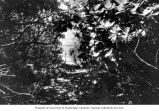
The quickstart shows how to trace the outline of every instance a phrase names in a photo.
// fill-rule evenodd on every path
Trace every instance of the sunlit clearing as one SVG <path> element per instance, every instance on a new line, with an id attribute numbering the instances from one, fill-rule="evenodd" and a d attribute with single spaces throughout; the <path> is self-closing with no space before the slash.
<path id="1" fill-rule="evenodd" d="M 70 50 L 74 48 L 75 48 L 75 43 L 77 42 L 77 38 L 76 40 L 74 33 L 74 30 L 72 30 L 68 29 L 67 32 L 65 32 L 63 33 L 65 37 L 66 38 L 60 39 L 60 40 L 62 44 L 63 51 L 62 54 L 62 58 L 66 64 L 75 64 L 73 60 L 73 58 L 70 54 Z"/>
<path id="2" fill-rule="evenodd" d="M 63 10 L 67 10 L 69 8 L 63 3 L 61 3 L 59 8 Z"/>
<path id="3" fill-rule="evenodd" d="M 64 0 L 65 2 L 69 2 L 71 0 Z"/>

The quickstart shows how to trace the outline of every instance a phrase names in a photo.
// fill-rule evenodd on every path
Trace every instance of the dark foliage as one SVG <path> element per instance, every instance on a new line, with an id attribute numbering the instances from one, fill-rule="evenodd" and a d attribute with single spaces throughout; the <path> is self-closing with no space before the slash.
<path id="1" fill-rule="evenodd" d="M 159 104 L 159 89 L 158 91 L 159 83 L 159 59 L 159 35 L 158 31 L 159 27 L 158 10 L 159 1 L 149 0 L 135 0 L 124 2 L 120 2 L 117 0 L 96 0 L 78 1 L 82 5 L 76 6 L 72 6 L 68 3 L 64 4 L 68 6 L 69 10 L 63 10 L 59 9 L 60 2 L 53 0 L 0 0 L 1 6 L 4 8 L 1 8 L 0 13 L 3 17 L 0 21 L 0 104 Z M 76 50 L 78 51 L 78 56 L 74 59 L 76 64 L 79 60 L 79 64 L 71 65 L 65 64 L 61 57 L 62 49 L 60 38 L 63 38 L 63 32 L 65 32 L 69 29 L 72 29 L 76 31 L 75 36 L 78 38 L 80 45 Z M 75 53 L 75 50 L 72 50 L 71 54 Z M 151 12 L 146 11 L 148 8 Z"/>

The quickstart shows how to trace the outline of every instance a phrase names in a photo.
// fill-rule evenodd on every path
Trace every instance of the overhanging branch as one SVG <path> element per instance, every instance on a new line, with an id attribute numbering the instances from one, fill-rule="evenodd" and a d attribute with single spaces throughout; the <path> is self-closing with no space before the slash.
<path id="1" fill-rule="evenodd" d="M 139 37 L 136 45 L 134 51 L 136 54 L 136 51 L 139 45 L 140 39 Z"/>
<path id="2" fill-rule="evenodd" d="M 159 69 L 157 67 L 147 62 L 143 59 L 135 52 L 134 53 L 139 60 L 148 66 L 154 68 L 155 70 Z"/>
<path id="3" fill-rule="evenodd" d="M 150 67 L 156 70 L 157 70 L 159 69 L 155 66 L 147 62 L 138 55 L 136 51 L 139 43 L 139 40 L 136 46 L 135 50 L 132 50 L 126 43 L 126 45 L 131 52 L 133 52 L 134 55 L 135 53 L 135 55 L 141 62 Z"/>
<path id="4" fill-rule="evenodd" d="M 16 43 L 14 42 L 11 43 L 0 45 L 0 47 L 4 47 L 8 46 L 13 45 Z"/>
<path id="5" fill-rule="evenodd" d="M 16 77 L 16 75 L 0 75 L 0 77 Z"/>
<path id="6" fill-rule="evenodd" d="M 0 83 L 0 88 L 1 90 L 2 88 L 5 93 L 4 89 L 5 90 L 12 94 L 19 96 L 30 96 L 31 98 L 32 95 L 28 93 L 20 93 L 13 90 L 4 85 Z"/>
<path id="7" fill-rule="evenodd" d="M 158 60 L 159 48 L 156 52 L 156 67 L 158 67 Z"/>

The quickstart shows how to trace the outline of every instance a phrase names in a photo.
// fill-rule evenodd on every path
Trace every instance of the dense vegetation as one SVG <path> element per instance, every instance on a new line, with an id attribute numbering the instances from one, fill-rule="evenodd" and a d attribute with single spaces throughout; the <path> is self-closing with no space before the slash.
<path id="1" fill-rule="evenodd" d="M 70 0 L 68 1 L 60 0 L 0 0 L 0 82 L 0 104 L 159 104 L 159 31 L 158 33 L 159 27 L 159 2 L 156 0 L 84 0 Z M 79 43 L 70 53 L 70 55 L 74 56 L 75 65 L 70 65 L 65 63 L 61 56 L 63 50 L 60 42 L 60 38 L 64 38 L 63 33 L 70 29 L 75 31 L 75 37 L 79 39 Z M 60 8 L 61 4 L 65 5 L 66 9 Z"/>

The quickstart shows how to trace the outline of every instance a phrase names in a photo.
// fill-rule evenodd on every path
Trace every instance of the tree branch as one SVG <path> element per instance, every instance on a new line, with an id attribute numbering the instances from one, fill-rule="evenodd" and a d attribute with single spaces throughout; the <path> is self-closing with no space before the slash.
<path id="1" fill-rule="evenodd" d="M 140 39 L 139 37 L 138 40 L 134 50 L 134 53 L 136 53 L 136 51 L 139 45 Z"/>
<path id="2" fill-rule="evenodd" d="M 6 90 L 10 93 L 15 94 L 13 95 L 24 96 L 33 96 L 31 94 L 27 93 L 21 93 L 14 91 L 6 86 L 4 86 L 4 85 L 0 83 L 0 89 L 5 89 L 2 91 Z"/>
<path id="3" fill-rule="evenodd" d="M 143 59 L 135 52 L 126 44 L 126 45 L 130 51 L 134 53 L 137 58 L 142 62 L 148 66 L 156 70 L 157 70 L 159 69 L 155 66 L 147 62 Z"/>
<path id="4" fill-rule="evenodd" d="M 7 74 L 9 71 L 10 70 L 5 71 L 1 71 L 0 69 L 0 77 Z"/>
<path id="5" fill-rule="evenodd" d="M 156 67 L 158 67 L 158 60 L 159 48 L 156 53 L 156 62 L 155 60 L 156 64 Z"/>
<path id="6" fill-rule="evenodd" d="M 16 77 L 16 75 L 0 75 L 0 77 Z"/>
<path id="7" fill-rule="evenodd" d="M 22 101 L 28 104 L 30 103 L 25 100 L 23 99 L 26 97 L 31 97 L 31 98 L 34 96 L 29 93 L 21 93 L 14 91 L 6 86 L 0 83 L 0 91 L 1 89 L 4 93 L 5 94 L 6 94 L 6 92 L 10 93 L 15 96 Z M 4 96 L 5 96 L 5 95 L 4 94 Z"/>
<path id="8" fill-rule="evenodd" d="M 143 59 L 135 52 L 134 53 L 139 60 L 144 63 L 150 67 L 154 68 L 155 70 L 159 69 L 155 66 L 154 66 L 151 64 L 147 62 Z"/>
<path id="9" fill-rule="evenodd" d="M 5 94 L 5 92 L 4 91 L 0 89 L 1 94 Z"/>
<path id="10" fill-rule="evenodd" d="M 138 39 L 136 46 L 134 50 L 135 51 L 133 51 L 136 56 L 136 58 L 137 56 L 139 60 L 140 58 L 140 62 L 141 61 L 147 65 L 157 70 L 158 69 L 157 64 L 158 60 L 158 56 L 157 58 L 159 51 L 159 49 L 157 50 L 156 55 L 156 59 L 155 63 L 156 61 L 156 66 L 153 65 L 147 62 L 140 57 L 136 52 L 139 45 L 140 39 Z"/>
<path id="11" fill-rule="evenodd" d="M 7 66 L 7 64 L 3 64 L 1 65 L 0 66 L 0 67 Z"/>
<path id="12" fill-rule="evenodd" d="M 16 43 L 14 42 L 11 43 L 0 45 L 0 47 L 4 47 L 8 46 L 13 45 Z"/>
<path id="13" fill-rule="evenodd" d="M 44 25 L 46 24 L 40 21 L 30 21 L 21 23 L 12 22 L 13 25 L 21 26 L 24 25 L 25 26 L 35 24 L 39 24 Z"/>

